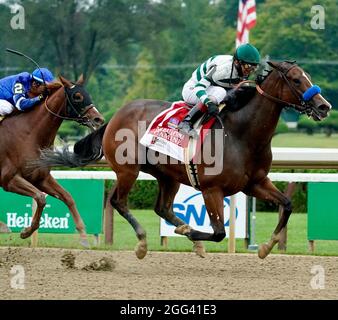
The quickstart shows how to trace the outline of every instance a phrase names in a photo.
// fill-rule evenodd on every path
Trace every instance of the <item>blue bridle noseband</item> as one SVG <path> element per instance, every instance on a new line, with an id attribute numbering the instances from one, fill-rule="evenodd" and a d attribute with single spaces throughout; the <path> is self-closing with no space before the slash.
<path id="1" fill-rule="evenodd" d="M 315 85 L 313 85 L 313 86 L 306 90 L 303 94 L 303 100 L 306 102 L 310 100 L 316 95 L 321 93 L 321 88 L 319 86 Z"/>
<path id="2" fill-rule="evenodd" d="M 256 88 L 259 93 L 264 96 L 270 100 L 282 105 L 285 107 L 289 107 L 293 108 L 299 112 L 304 113 L 310 116 L 318 112 L 311 106 L 310 102 L 312 98 L 316 95 L 321 93 L 320 87 L 316 85 L 313 85 L 304 92 L 300 93 L 292 84 L 287 76 L 288 72 L 292 69 L 298 65 L 294 62 L 284 61 L 290 64 L 286 67 L 277 66 L 271 63 L 268 63 L 272 68 L 276 70 L 287 85 L 294 96 L 300 103 L 291 103 L 272 96 L 264 91 L 256 81 Z"/>

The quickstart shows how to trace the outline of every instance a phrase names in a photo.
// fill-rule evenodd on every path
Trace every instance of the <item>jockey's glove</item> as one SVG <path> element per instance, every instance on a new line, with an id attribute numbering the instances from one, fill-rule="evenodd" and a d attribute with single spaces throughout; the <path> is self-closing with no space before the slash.
<path id="1" fill-rule="evenodd" d="M 210 101 L 206 104 L 208 109 L 207 111 L 210 116 L 214 116 L 218 115 L 219 111 L 219 108 L 218 107 L 214 102 Z"/>
<path id="2" fill-rule="evenodd" d="M 45 87 L 43 91 L 39 96 L 40 100 L 44 100 L 49 94 L 49 92 L 47 88 Z"/>

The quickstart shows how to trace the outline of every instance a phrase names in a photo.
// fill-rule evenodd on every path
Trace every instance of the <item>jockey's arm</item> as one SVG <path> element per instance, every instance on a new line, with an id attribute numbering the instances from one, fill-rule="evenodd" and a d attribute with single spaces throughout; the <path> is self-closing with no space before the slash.
<path id="1" fill-rule="evenodd" d="M 196 84 L 194 90 L 196 95 L 202 103 L 206 105 L 210 100 L 206 91 L 210 86 L 211 85 L 211 81 L 207 75 L 206 75 Z"/>
<path id="2" fill-rule="evenodd" d="M 28 98 L 26 97 L 26 93 L 24 87 L 21 83 L 17 82 L 14 86 L 13 91 L 13 100 L 16 108 L 21 111 L 24 111 L 31 108 L 41 101 L 43 97 L 39 96 L 32 98 Z"/>
<path id="3" fill-rule="evenodd" d="M 196 95 L 199 99 L 204 105 L 208 105 L 210 102 L 215 103 L 215 101 L 208 96 L 207 90 L 210 86 L 214 85 L 218 86 L 215 83 L 215 74 L 218 68 L 217 64 L 214 64 L 209 67 L 210 68 L 204 77 L 202 77 L 200 81 L 196 84 L 194 90 Z"/>

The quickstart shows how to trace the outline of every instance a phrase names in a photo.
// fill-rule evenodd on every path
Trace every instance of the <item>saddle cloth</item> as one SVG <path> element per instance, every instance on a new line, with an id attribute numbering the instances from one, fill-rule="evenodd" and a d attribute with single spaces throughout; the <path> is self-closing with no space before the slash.
<path id="1" fill-rule="evenodd" d="M 191 106 L 187 105 L 184 101 L 173 102 L 170 108 L 167 109 L 162 112 L 156 117 L 154 119 L 149 126 L 140 141 L 141 144 L 150 149 L 161 153 L 167 155 L 184 163 L 192 161 L 199 151 L 208 131 L 215 121 L 214 116 L 204 124 L 200 125 L 201 119 L 195 124 L 194 128 L 198 134 L 198 138 L 194 139 L 178 131 L 177 127 L 190 110 Z M 189 151 L 187 157 L 187 149 Z"/>

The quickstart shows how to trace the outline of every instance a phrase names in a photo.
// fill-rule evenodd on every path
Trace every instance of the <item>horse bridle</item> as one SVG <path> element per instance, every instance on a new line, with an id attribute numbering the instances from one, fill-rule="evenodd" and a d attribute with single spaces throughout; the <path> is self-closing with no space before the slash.
<path id="1" fill-rule="evenodd" d="M 311 116 L 312 108 L 309 104 L 309 102 L 314 95 L 320 93 L 320 88 L 317 86 L 313 86 L 307 89 L 301 96 L 287 78 L 287 74 L 294 68 L 298 65 L 293 63 L 289 68 L 284 71 L 275 66 L 273 66 L 278 72 L 281 77 L 285 81 L 293 95 L 299 100 L 299 104 L 294 104 L 287 101 L 282 100 L 276 97 L 274 97 L 267 93 L 256 83 L 256 88 L 259 93 L 270 100 L 282 104 L 286 107 L 291 107 L 302 113 L 305 113 Z M 307 97 L 306 99 L 303 97 Z"/>
<path id="2" fill-rule="evenodd" d="M 81 112 L 75 107 L 69 97 L 69 92 L 68 92 L 66 87 L 63 86 L 66 99 L 66 115 L 64 116 L 56 113 L 51 110 L 50 109 L 47 104 L 49 96 L 45 99 L 45 103 L 44 104 L 47 111 L 56 117 L 57 117 L 64 120 L 69 120 L 78 122 L 81 125 L 86 125 L 89 121 L 89 120 L 85 115 L 90 109 L 94 107 L 92 103 L 81 110 Z M 74 118 L 70 115 L 75 114 Z"/>

